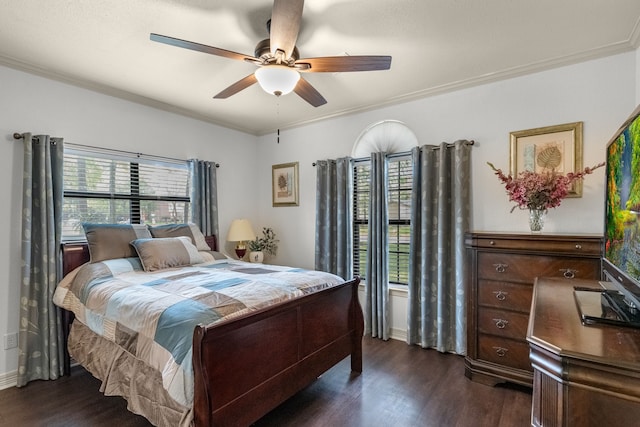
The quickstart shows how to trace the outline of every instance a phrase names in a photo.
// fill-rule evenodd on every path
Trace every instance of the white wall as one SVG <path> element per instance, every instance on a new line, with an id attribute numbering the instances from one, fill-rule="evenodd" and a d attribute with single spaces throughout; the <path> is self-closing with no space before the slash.
<path id="1" fill-rule="evenodd" d="M 527 212 L 518 210 L 509 213 L 511 207 L 503 188 L 485 162 L 490 161 L 505 170 L 509 169 L 509 132 L 577 121 L 584 121 L 584 166 L 604 161 L 604 145 L 635 107 L 636 53 L 628 53 L 498 82 L 363 113 L 333 119 L 281 132 L 280 143 L 276 143 L 275 134 L 261 137 L 258 149 L 261 160 L 258 171 L 260 176 L 269 176 L 272 164 L 300 161 L 300 207 L 271 207 L 271 193 L 269 180 L 259 182 L 260 225 L 273 226 L 281 240 L 277 261 L 312 268 L 314 259 L 315 170 L 311 163 L 319 159 L 348 156 L 359 133 L 370 124 L 385 119 L 396 119 L 404 122 L 417 134 L 420 144 L 436 144 L 442 141 L 452 142 L 463 138 L 477 141 L 472 152 L 473 212 L 472 227 L 476 230 L 528 232 Z M 583 197 L 564 200 L 562 206 L 549 212 L 544 231 L 551 232 L 601 233 L 603 228 L 604 171 L 600 169 L 585 179 Z"/>
<path id="2" fill-rule="evenodd" d="M 22 164 L 23 150 L 21 142 L 12 140 L 12 132 L 28 132 L 64 137 L 66 142 L 119 149 L 181 159 L 196 158 L 218 162 L 219 202 L 224 208 L 219 212 L 221 239 L 225 238 L 230 221 L 236 217 L 247 216 L 257 223 L 258 202 L 255 197 L 254 183 L 258 175 L 255 171 L 256 154 L 256 137 L 174 114 L 168 113 L 0 66 L 0 135 L 2 135 L 4 155 L 0 156 L 0 185 L 4 202 L 0 206 L 0 217 L 4 219 L 0 224 L 0 339 L 0 389 L 5 382 L 10 384 L 17 368 L 17 349 L 3 350 L 4 335 L 18 330 L 20 267 Z"/>
<path id="3" fill-rule="evenodd" d="M 386 119 L 396 119 L 404 122 L 416 133 L 420 144 L 437 144 L 443 141 L 452 142 L 458 139 L 473 139 L 477 143 L 472 152 L 473 207 L 472 228 L 476 230 L 519 232 L 528 232 L 527 212 L 519 210 L 509 213 L 511 207 L 503 188 L 487 165 L 487 160 L 507 171 L 509 167 L 509 132 L 578 121 L 584 121 L 584 166 L 592 165 L 605 160 L 605 144 L 634 108 L 636 103 L 637 55 L 632 52 L 441 95 L 363 113 L 333 119 L 281 132 L 280 145 L 273 134 L 261 137 L 258 149 L 262 160 L 258 166 L 260 176 L 269 177 L 271 164 L 296 161 L 300 162 L 300 207 L 271 207 L 270 181 L 260 181 L 260 226 L 272 226 L 281 239 L 277 262 L 313 268 L 314 248 L 315 170 L 311 163 L 319 159 L 348 156 L 359 133 L 370 124 Z M 585 179 L 582 199 L 565 199 L 560 207 L 549 212 L 544 231 L 549 232 L 586 233 L 603 233 L 604 167 Z M 406 321 L 406 298 L 396 291 L 393 296 L 392 312 L 394 337 L 402 339 Z"/>
<path id="4" fill-rule="evenodd" d="M 221 237 L 225 237 L 228 226 L 233 218 L 245 216 L 251 219 L 256 229 L 270 225 L 278 234 L 280 249 L 273 262 L 312 268 L 314 263 L 315 175 L 314 160 L 348 156 L 359 133 L 370 124 L 385 119 L 400 119 L 413 129 L 422 145 L 465 138 L 477 141 L 473 151 L 473 228 L 477 230 L 527 232 L 527 215 L 520 211 L 509 214 L 510 207 L 503 189 L 485 163 L 490 161 L 507 170 L 509 158 L 509 132 L 513 131 L 576 121 L 584 121 L 584 164 L 591 165 L 604 160 L 604 145 L 640 99 L 639 53 L 637 51 L 491 84 L 281 131 L 279 145 L 275 135 L 256 137 L 150 108 L 6 68 L 0 67 L 0 133 L 4 135 L 5 155 L 0 157 L 0 183 L 6 203 L 1 206 L 0 277 L 0 336 L 17 331 L 20 270 L 20 250 L 22 147 L 10 137 L 15 131 L 41 133 L 64 137 L 68 142 L 113 148 L 179 158 L 195 157 L 220 162 L 218 173 Z M 562 206 L 549 213 L 544 231 L 602 233 L 604 176 L 600 170 L 585 180 L 583 199 L 566 199 Z M 300 179 L 300 206 L 273 208 L 271 204 L 271 165 L 299 161 Z M 393 292 L 392 297 L 392 327 L 395 338 L 403 338 L 406 312 L 403 293 Z M 0 387 L 14 376 L 17 365 L 17 351 L 0 349 Z"/>

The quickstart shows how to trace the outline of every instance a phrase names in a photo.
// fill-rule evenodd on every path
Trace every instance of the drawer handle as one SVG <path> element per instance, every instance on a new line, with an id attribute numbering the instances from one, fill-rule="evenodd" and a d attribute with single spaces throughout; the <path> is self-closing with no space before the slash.
<path id="1" fill-rule="evenodd" d="M 496 272 L 501 273 L 503 273 L 507 270 L 505 269 L 509 266 L 507 264 L 503 264 L 499 263 L 497 264 L 493 264 L 493 265 L 495 268 Z"/>
<path id="2" fill-rule="evenodd" d="M 500 291 L 496 291 L 492 292 L 494 293 L 496 297 L 499 301 L 503 301 L 507 298 L 508 292 Z"/>
<path id="3" fill-rule="evenodd" d="M 508 320 L 502 319 L 495 319 L 494 317 L 493 321 L 495 322 L 495 326 L 499 329 L 504 329 L 508 324 L 509 323 Z"/>
<path id="4" fill-rule="evenodd" d="M 495 246 L 495 242 L 493 240 L 489 242 L 489 245 L 493 246 L 494 244 Z"/>
<path id="5" fill-rule="evenodd" d="M 508 349 L 507 348 L 499 347 L 493 347 L 498 357 L 505 357 L 508 351 Z"/>
<path id="6" fill-rule="evenodd" d="M 575 277 L 575 273 L 579 272 L 577 271 L 579 270 L 569 269 L 560 269 L 559 271 L 563 272 L 563 274 L 564 278 L 569 279 L 574 279 Z"/>
<path id="7" fill-rule="evenodd" d="M 582 248 L 583 247 L 579 244 L 576 244 L 575 247 L 577 250 L 581 250 Z"/>

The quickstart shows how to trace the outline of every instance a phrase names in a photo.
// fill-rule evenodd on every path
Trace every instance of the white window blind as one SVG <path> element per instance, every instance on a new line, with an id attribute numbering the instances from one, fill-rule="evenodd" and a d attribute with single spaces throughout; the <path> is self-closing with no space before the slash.
<path id="1" fill-rule="evenodd" d="M 354 166 L 353 181 L 353 195 L 354 199 L 353 212 L 354 217 L 353 222 L 353 273 L 363 278 L 366 278 L 366 261 L 368 241 L 369 202 L 370 194 L 370 161 L 357 161 Z"/>
<path id="2" fill-rule="evenodd" d="M 388 213 L 389 217 L 388 242 L 389 283 L 408 284 L 411 206 L 412 178 L 412 167 L 410 158 L 390 159 L 388 174 Z"/>
<path id="3" fill-rule="evenodd" d="M 388 219 L 388 263 L 389 283 L 400 284 L 408 284 L 408 276 L 410 235 L 411 196 L 412 184 L 412 169 L 411 160 L 408 155 L 390 157 L 388 168 L 388 193 L 387 197 Z M 370 160 L 360 160 L 355 162 L 354 169 L 354 190 L 353 211 L 354 219 L 353 253 L 354 273 L 366 278 L 366 258 L 367 254 L 370 188 Z"/>

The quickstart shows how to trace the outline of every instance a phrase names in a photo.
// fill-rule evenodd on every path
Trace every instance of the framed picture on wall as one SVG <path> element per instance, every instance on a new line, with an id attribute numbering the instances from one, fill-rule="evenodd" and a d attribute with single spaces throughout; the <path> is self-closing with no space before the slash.
<path id="1" fill-rule="evenodd" d="M 274 165 L 272 167 L 272 199 L 274 207 L 291 206 L 299 206 L 298 175 L 298 162 L 293 163 L 289 163 Z"/>
<path id="2" fill-rule="evenodd" d="M 583 156 L 582 149 L 583 121 L 564 124 L 512 132 L 510 132 L 510 174 L 515 177 L 519 173 L 527 170 L 538 173 L 551 173 L 555 172 L 563 174 L 582 170 Z M 567 197 L 582 197 L 582 180 L 572 183 L 572 187 Z"/>

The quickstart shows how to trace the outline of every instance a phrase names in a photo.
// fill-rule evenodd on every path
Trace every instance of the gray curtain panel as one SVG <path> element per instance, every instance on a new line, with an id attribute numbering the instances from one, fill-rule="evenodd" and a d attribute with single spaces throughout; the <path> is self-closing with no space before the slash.
<path id="1" fill-rule="evenodd" d="M 316 186 L 316 228 L 315 269 L 332 273 L 349 280 L 352 276 L 352 180 L 353 171 L 352 159 L 347 157 L 334 160 L 321 160 L 316 162 L 317 175 Z"/>
<path id="2" fill-rule="evenodd" d="M 386 154 L 380 152 L 371 154 L 371 169 L 370 202 L 367 257 L 366 284 L 365 333 L 388 341 L 390 332 L 389 315 L 388 258 L 388 208 L 387 204 L 388 184 L 388 164 Z"/>
<path id="3" fill-rule="evenodd" d="M 217 186 L 216 163 L 214 162 L 191 159 L 188 161 L 190 169 L 192 186 L 191 197 L 192 221 L 200 228 L 204 235 L 216 235 L 219 240 L 219 234 L 217 192 Z"/>
<path id="4" fill-rule="evenodd" d="M 407 340 L 409 344 L 418 344 L 424 348 L 434 348 L 442 352 L 451 352 L 462 354 L 466 353 L 466 300 L 464 280 L 465 268 L 464 234 L 470 227 L 470 159 L 471 147 L 468 141 L 460 140 L 451 145 L 415 147 L 412 151 L 413 171 L 413 181 L 408 299 L 408 323 Z"/>
<path id="5" fill-rule="evenodd" d="M 40 379 L 46 380 L 55 379 L 63 374 L 63 344 L 61 315 L 60 311 L 53 303 L 53 294 L 62 274 L 60 250 L 63 191 L 63 140 L 43 135 L 33 136 L 29 133 L 23 134 L 24 150 L 22 229 L 22 279 L 20 289 L 20 303 L 19 348 L 17 386 L 25 386 L 29 381 Z"/>

